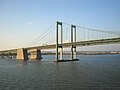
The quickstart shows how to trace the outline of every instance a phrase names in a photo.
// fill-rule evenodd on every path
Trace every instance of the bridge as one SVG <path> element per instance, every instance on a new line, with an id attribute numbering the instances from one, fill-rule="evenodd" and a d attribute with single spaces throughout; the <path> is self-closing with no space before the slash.
<path id="1" fill-rule="evenodd" d="M 19 60 L 28 60 L 28 51 L 30 54 L 30 59 L 33 60 L 41 60 L 42 58 L 41 54 L 42 50 L 54 49 L 56 50 L 56 54 L 55 61 L 60 62 L 58 61 L 63 61 L 63 48 L 71 48 L 70 59 L 71 60 L 78 60 L 77 58 L 76 51 L 77 47 L 86 46 L 100 45 L 109 44 L 113 44 L 120 43 L 120 33 L 118 32 L 106 31 L 93 29 L 79 26 L 80 25 L 66 24 L 68 23 L 58 22 L 57 20 L 56 24 L 52 25 L 45 33 L 38 37 L 33 41 L 29 43 L 26 47 L 22 48 L 18 48 L 9 50 L 6 50 L 0 51 L 0 57 L 3 58 L 5 57 L 3 56 L 8 56 L 10 57 L 14 55 L 16 55 L 16 58 Z M 45 42 L 40 44 L 38 45 L 34 45 L 39 42 Z M 65 28 L 65 29 L 63 28 L 64 26 Z M 59 57 L 60 54 L 60 59 Z"/>

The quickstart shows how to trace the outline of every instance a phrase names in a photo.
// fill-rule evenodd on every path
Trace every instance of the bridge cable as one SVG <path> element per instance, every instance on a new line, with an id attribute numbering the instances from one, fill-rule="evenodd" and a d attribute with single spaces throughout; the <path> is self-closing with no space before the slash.
<path id="1" fill-rule="evenodd" d="M 45 31 L 45 32 L 41 34 L 43 35 L 38 36 L 38 37 L 28 44 L 26 45 L 28 46 L 32 44 L 38 40 L 39 38 L 44 37 L 42 36 L 46 34 L 46 31 L 50 30 L 52 28 L 54 28 L 52 27 L 56 24 L 54 24 L 50 26 L 51 27 L 46 30 Z"/>

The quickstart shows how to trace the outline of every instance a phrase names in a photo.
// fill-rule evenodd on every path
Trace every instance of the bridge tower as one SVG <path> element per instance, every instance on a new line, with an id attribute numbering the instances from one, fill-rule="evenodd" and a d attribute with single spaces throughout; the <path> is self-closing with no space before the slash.
<path id="1" fill-rule="evenodd" d="M 58 58 L 59 53 L 58 52 L 59 47 L 61 49 L 60 54 L 60 59 L 61 61 L 63 58 L 63 47 L 59 45 L 58 41 L 59 43 L 58 39 L 58 35 L 59 25 L 60 27 L 60 31 L 61 29 L 60 34 L 60 39 L 61 37 L 60 44 L 64 43 L 63 42 L 63 37 L 62 33 L 63 35 L 62 31 L 63 27 L 62 29 L 62 22 L 58 22 L 57 20 L 56 27 L 56 61 L 60 60 L 59 59 Z"/>
<path id="2" fill-rule="evenodd" d="M 71 43 L 76 43 L 76 26 L 75 25 L 71 25 Z M 71 54 L 70 52 L 71 56 L 70 54 L 70 60 L 76 60 L 77 59 L 76 54 L 76 45 L 72 45 L 71 48 Z"/>
<path id="3" fill-rule="evenodd" d="M 62 47 L 63 41 L 63 29 L 62 22 L 58 22 L 57 20 L 56 27 L 56 59 L 57 63 L 58 61 L 63 61 L 63 45 Z M 75 25 L 71 25 L 71 43 L 76 43 L 76 26 Z M 71 44 L 73 45 L 71 47 L 70 60 L 77 60 L 76 57 L 77 59 L 76 54 L 76 45 Z M 60 43 L 59 45 L 58 35 L 59 27 L 60 29 Z M 58 48 L 59 49 L 60 47 L 60 60 L 59 60 L 59 56 L 58 58 L 59 54 Z"/>

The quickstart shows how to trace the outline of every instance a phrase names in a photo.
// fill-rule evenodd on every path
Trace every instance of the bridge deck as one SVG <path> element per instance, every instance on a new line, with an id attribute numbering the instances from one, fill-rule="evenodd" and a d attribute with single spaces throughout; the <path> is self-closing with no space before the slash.
<path id="1" fill-rule="evenodd" d="M 86 46 L 97 45 L 110 44 L 120 43 L 120 38 L 113 38 L 111 39 L 104 39 L 96 40 L 82 41 L 70 43 L 66 43 L 60 44 L 58 45 L 61 46 L 65 48 L 65 47 L 69 47 L 73 45 L 76 46 Z M 55 49 L 56 48 L 56 44 L 51 44 L 53 45 L 39 46 L 38 46 L 23 48 L 28 50 L 35 49 L 42 49 L 40 50 L 49 49 Z M 13 54 L 17 53 L 17 49 L 10 49 L 12 50 L 8 50 L 0 51 L 0 54 L 6 54 L 13 53 Z"/>

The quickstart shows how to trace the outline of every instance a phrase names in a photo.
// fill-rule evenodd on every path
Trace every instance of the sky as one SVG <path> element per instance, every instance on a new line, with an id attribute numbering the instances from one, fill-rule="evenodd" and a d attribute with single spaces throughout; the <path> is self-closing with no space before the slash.
<path id="1" fill-rule="evenodd" d="M 0 50 L 10 49 L 17 48 L 25 47 L 26 43 L 27 44 L 36 38 L 36 37 L 40 35 L 54 23 L 57 21 L 60 21 L 64 22 L 77 24 L 81 26 L 98 29 L 107 31 L 111 31 L 120 32 L 120 0 L 0 0 Z M 118 44 L 116 45 L 111 47 L 111 46 L 108 47 L 112 50 L 118 50 L 118 49 L 120 45 Z M 108 49 L 106 45 L 106 48 L 101 47 L 103 50 Z"/>

